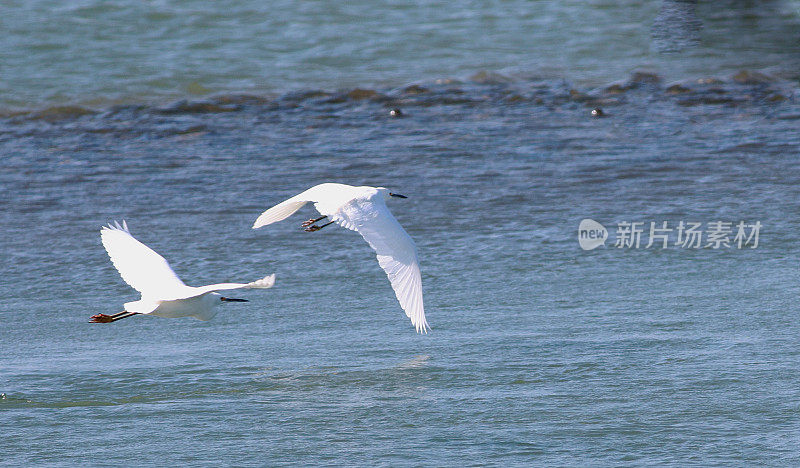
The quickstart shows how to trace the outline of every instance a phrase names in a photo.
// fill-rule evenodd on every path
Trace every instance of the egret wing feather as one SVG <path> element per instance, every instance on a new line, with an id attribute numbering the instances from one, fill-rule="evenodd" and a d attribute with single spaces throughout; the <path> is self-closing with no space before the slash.
<path id="1" fill-rule="evenodd" d="M 430 328 L 425 318 L 420 271 L 416 247 L 413 240 L 402 227 L 379 196 L 357 199 L 343 207 L 335 221 L 346 228 L 356 230 L 375 251 L 380 265 L 387 275 L 397 298 L 401 306 L 418 332 L 426 332 Z"/>
<path id="2" fill-rule="evenodd" d="M 330 208 L 346 202 L 358 192 L 355 187 L 348 186 L 343 184 L 329 183 L 323 183 L 310 188 L 301 193 L 274 206 L 263 212 L 254 223 L 252 227 L 254 229 L 283 220 L 293 214 L 307 203 L 312 202 L 320 213 L 327 216 L 329 215 L 335 218 L 335 214 L 329 211 Z"/>
<path id="3" fill-rule="evenodd" d="M 279 204 L 263 212 L 254 223 L 252 228 L 256 229 L 266 225 L 280 221 L 288 217 L 294 213 L 307 203 L 307 201 L 293 201 L 290 199 Z"/>
<path id="4" fill-rule="evenodd" d="M 396 296 L 402 308 L 411 321 L 417 331 L 426 333 L 430 327 L 427 322 L 424 311 L 420 270 L 417 262 L 407 264 L 397 261 L 391 257 L 378 255 L 378 260 L 380 265 L 387 274 Z"/>
<path id="5" fill-rule="evenodd" d="M 314 201 L 314 190 L 317 187 L 313 187 L 268 209 L 261 214 L 254 223 L 252 227 L 254 229 L 280 221 L 290 216 L 303 207 L 306 203 Z"/>
<path id="6" fill-rule="evenodd" d="M 275 274 L 271 274 L 261 279 L 248 283 L 223 283 L 215 284 L 194 288 L 196 290 L 198 295 L 216 291 L 240 289 L 267 289 L 273 287 L 275 280 Z"/>
<path id="7" fill-rule="evenodd" d="M 120 274 L 123 280 L 144 296 L 153 297 L 168 297 L 188 287 L 182 282 L 162 256 L 139 241 L 130 234 L 124 221 L 122 227 L 117 223 L 106 225 L 101 230 L 101 240 L 113 264 Z"/>

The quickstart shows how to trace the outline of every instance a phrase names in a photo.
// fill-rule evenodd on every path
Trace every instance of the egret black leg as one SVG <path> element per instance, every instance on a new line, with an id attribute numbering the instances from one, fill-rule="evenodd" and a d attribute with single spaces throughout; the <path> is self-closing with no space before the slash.
<path id="1" fill-rule="evenodd" d="M 103 314 L 97 314 L 91 317 L 90 318 L 90 323 L 109 323 L 136 315 L 140 314 L 138 313 L 124 311 L 119 313 L 111 315 Z"/>
<path id="2" fill-rule="evenodd" d="M 305 228 L 306 227 L 310 226 L 315 223 L 327 217 L 328 216 L 322 216 L 315 219 L 310 219 L 302 223 L 301 226 Z"/>
<path id="3" fill-rule="evenodd" d="M 314 225 L 309 226 L 304 229 L 307 232 L 312 232 L 317 231 L 333 223 L 333 221 L 332 221 L 320 226 Z"/>

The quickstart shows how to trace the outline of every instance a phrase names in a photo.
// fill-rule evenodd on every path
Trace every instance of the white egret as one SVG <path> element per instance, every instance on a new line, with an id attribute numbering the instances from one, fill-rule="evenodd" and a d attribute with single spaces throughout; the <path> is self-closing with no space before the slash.
<path id="1" fill-rule="evenodd" d="M 426 320 L 424 311 L 420 271 L 416 247 L 414 242 L 390 212 L 385 203 L 389 197 L 407 198 L 402 195 L 391 193 L 387 188 L 364 186 L 358 187 L 335 183 L 324 183 L 311 188 L 263 212 L 254 223 L 253 229 L 285 219 L 307 203 L 312 202 L 317 210 L 323 216 L 301 223 L 307 232 L 314 232 L 334 223 L 348 229 L 357 231 L 377 253 L 378 262 L 386 273 L 401 306 L 418 332 L 426 332 L 430 328 Z M 331 219 L 328 223 L 320 226 L 313 224 L 326 218 Z"/>
<path id="2" fill-rule="evenodd" d="M 216 291 L 247 288 L 258 289 L 267 289 L 273 286 L 275 278 L 274 274 L 250 283 L 223 283 L 197 287 L 189 287 L 181 281 L 163 257 L 136 239 L 129 233 L 127 225 L 124 220 L 121 226 L 117 222 L 101 228 L 101 240 L 113 264 L 125 282 L 141 293 L 141 300 L 125 303 L 123 312 L 111 315 L 99 314 L 90 317 L 92 323 L 109 323 L 139 314 L 146 314 L 170 318 L 192 316 L 201 320 L 209 320 L 216 315 L 215 306 L 224 302 L 248 302 L 247 300 L 222 297 Z"/>

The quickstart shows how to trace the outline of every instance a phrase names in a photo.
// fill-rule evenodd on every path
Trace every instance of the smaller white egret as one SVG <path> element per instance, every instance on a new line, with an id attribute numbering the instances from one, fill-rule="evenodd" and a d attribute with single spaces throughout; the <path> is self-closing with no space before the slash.
<path id="1" fill-rule="evenodd" d="M 114 315 L 98 314 L 91 317 L 90 323 L 109 323 L 139 314 L 146 314 L 170 318 L 192 316 L 201 320 L 209 320 L 216 315 L 215 306 L 224 302 L 249 302 L 244 299 L 233 299 L 220 296 L 216 291 L 247 288 L 258 289 L 272 288 L 275 278 L 274 274 L 250 283 L 223 283 L 197 287 L 187 286 L 181 281 L 163 257 L 133 237 L 129 232 L 125 220 L 120 226 L 117 222 L 101 228 L 101 240 L 113 264 L 125 282 L 141 293 L 141 300 L 125 303 L 123 311 Z"/>
<path id="2" fill-rule="evenodd" d="M 347 229 L 358 231 L 376 253 L 379 264 L 386 273 L 397 298 L 401 306 L 417 331 L 426 333 L 429 328 L 424 312 L 420 271 L 416 247 L 412 239 L 393 216 L 384 202 L 390 197 L 407 198 L 403 195 L 396 194 L 383 187 L 362 186 L 358 187 L 335 183 L 324 183 L 311 188 L 263 212 L 254 223 L 253 229 L 285 219 L 307 203 L 312 202 L 317 210 L 323 216 L 301 223 L 307 232 L 317 231 L 335 222 Z M 329 218 L 330 222 L 319 226 L 313 223 Z"/>

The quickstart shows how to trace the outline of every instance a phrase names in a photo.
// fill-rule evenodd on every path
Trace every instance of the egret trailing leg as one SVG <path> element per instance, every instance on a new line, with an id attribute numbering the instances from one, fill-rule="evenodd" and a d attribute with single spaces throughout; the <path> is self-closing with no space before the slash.
<path id="1" fill-rule="evenodd" d="M 301 227 L 308 227 L 321 220 L 327 218 L 327 216 L 321 216 L 315 219 L 310 219 L 306 221 L 301 224 Z"/>
<path id="2" fill-rule="evenodd" d="M 109 323 L 136 315 L 140 313 L 126 312 L 128 311 L 123 311 L 116 314 L 111 315 L 103 314 L 97 314 L 90 317 L 90 323 Z"/>
<path id="3" fill-rule="evenodd" d="M 332 221 L 320 226 L 316 225 L 312 225 L 303 229 L 307 232 L 314 232 L 319 230 L 329 225 L 335 223 Z"/>

